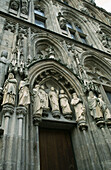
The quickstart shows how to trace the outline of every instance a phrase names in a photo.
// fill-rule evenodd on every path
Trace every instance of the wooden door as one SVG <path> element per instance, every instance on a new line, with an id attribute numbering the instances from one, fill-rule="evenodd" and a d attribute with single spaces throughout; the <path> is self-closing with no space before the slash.
<path id="1" fill-rule="evenodd" d="M 40 170 L 76 170 L 76 164 L 75 166 L 74 156 L 73 152 L 72 147 L 70 136 L 70 133 L 68 131 L 58 130 L 40 129 L 40 168 L 41 166 Z"/>

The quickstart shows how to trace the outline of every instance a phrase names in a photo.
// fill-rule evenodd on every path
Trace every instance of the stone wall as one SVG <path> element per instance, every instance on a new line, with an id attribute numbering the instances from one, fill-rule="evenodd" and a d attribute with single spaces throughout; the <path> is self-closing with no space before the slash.
<path id="1" fill-rule="evenodd" d="M 0 138 L 0 170 L 40 170 L 39 131 L 40 127 L 48 128 L 69 129 L 71 134 L 72 143 L 78 170 L 100 170 L 102 169 L 109 170 L 111 165 L 111 143 L 110 139 L 111 135 L 111 109 L 110 102 L 105 92 L 110 93 L 111 89 L 111 34 L 110 30 L 111 24 L 111 15 L 107 12 L 99 7 L 92 1 L 82 1 L 72 0 L 66 4 L 61 1 L 50 0 L 50 1 L 18 0 L 14 1 L 5 0 L 0 3 L 0 52 L 1 56 L 0 61 L 0 115 L 1 119 Z M 34 9 L 40 11 L 37 16 L 37 20 L 45 23 L 45 28 L 38 26 L 35 22 L 35 16 Z M 49 93 L 53 91 L 57 103 L 53 103 Z M 41 11 L 45 16 L 39 16 Z M 91 100 L 90 96 L 90 92 L 93 92 Z M 72 96 L 76 93 L 77 99 Z M 40 96 L 43 101 L 38 100 Z M 77 100 L 76 104 L 72 103 Z M 51 91 L 51 87 L 55 88 Z M 102 97 L 100 99 L 100 93 Z"/>

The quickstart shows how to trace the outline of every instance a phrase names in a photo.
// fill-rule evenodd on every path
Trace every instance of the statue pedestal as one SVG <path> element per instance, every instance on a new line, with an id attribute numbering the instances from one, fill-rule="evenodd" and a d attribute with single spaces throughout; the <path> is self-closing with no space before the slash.
<path id="1" fill-rule="evenodd" d="M 101 129 L 105 124 L 105 122 L 103 118 L 98 118 L 100 119 L 96 119 L 96 125 L 100 127 Z"/>
<path id="2" fill-rule="evenodd" d="M 43 109 L 42 117 L 43 116 L 44 117 L 48 117 L 48 112 L 50 109 L 48 107 L 47 109 Z"/>
<path id="3" fill-rule="evenodd" d="M 107 119 L 105 122 L 109 129 L 110 127 L 111 129 L 111 119 Z"/>
<path id="4" fill-rule="evenodd" d="M 34 114 L 33 117 L 33 122 L 35 126 L 39 126 L 38 125 L 42 120 L 42 116 L 39 114 Z"/>
<path id="5" fill-rule="evenodd" d="M 83 130 L 87 130 L 88 129 L 88 125 L 87 125 L 85 120 L 80 120 L 77 122 L 78 124 L 79 129 L 83 131 Z"/>
<path id="6" fill-rule="evenodd" d="M 57 110 L 53 111 L 52 112 L 52 116 L 57 119 L 60 119 L 60 112 Z"/>
<path id="7" fill-rule="evenodd" d="M 72 114 L 67 114 L 63 115 L 65 119 L 70 120 L 72 120 Z"/>

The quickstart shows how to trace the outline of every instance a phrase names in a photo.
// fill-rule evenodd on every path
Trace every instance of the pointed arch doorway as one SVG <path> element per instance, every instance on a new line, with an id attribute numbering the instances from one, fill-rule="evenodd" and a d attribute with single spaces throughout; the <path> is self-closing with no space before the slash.
<path id="1" fill-rule="evenodd" d="M 35 146 L 37 145 L 36 149 L 34 151 L 34 155 L 35 161 L 34 163 L 35 169 L 42 170 L 76 170 L 76 163 L 74 158 L 76 158 L 76 154 L 74 157 L 74 149 L 72 146 L 72 142 L 73 142 L 71 138 L 73 136 L 71 133 L 70 129 L 77 125 L 76 124 L 74 117 L 74 113 L 72 108 L 72 116 L 71 121 L 68 117 L 66 118 L 64 114 L 63 116 L 62 109 L 60 106 L 60 97 L 59 100 L 59 110 L 60 116 L 55 118 L 55 115 L 53 115 L 51 103 L 50 98 L 49 101 L 49 110 L 44 112 L 44 110 L 42 116 L 42 121 L 41 121 L 38 126 L 38 122 L 36 125 L 36 117 L 34 117 L 33 112 L 33 104 L 30 108 L 30 113 L 32 113 L 33 120 L 34 124 Z M 75 92 L 79 95 L 82 95 L 83 91 L 80 83 L 77 77 L 66 67 L 60 63 L 58 63 L 58 61 L 50 59 L 51 60 L 45 60 L 36 62 L 31 65 L 29 70 L 30 84 L 30 88 L 33 92 L 33 88 L 37 85 L 43 85 L 46 93 L 48 94 L 53 86 L 56 93 L 58 90 L 60 95 L 60 90 L 64 90 L 65 93 L 68 97 L 69 105 L 72 97 L 72 93 Z M 46 129 L 41 129 L 44 128 Z"/>
<path id="2" fill-rule="evenodd" d="M 74 156 L 72 145 L 71 141 L 70 132 L 67 130 L 48 129 L 40 128 L 40 163 L 40 170 L 77 170 L 75 161 Z"/>

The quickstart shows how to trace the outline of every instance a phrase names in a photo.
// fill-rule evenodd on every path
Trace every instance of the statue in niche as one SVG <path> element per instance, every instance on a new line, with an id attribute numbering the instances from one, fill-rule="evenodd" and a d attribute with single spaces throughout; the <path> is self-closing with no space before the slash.
<path id="1" fill-rule="evenodd" d="M 20 1 L 18 0 L 11 0 L 10 7 L 11 8 L 17 11 L 19 8 Z"/>
<path id="2" fill-rule="evenodd" d="M 61 13 L 60 11 L 58 14 L 58 18 L 57 16 L 59 22 L 60 28 L 64 30 L 66 30 L 66 20 L 62 14 Z"/>
<path id="3" fill-rule="evenodd" d="M 48 56 L 46 57 L 53 59 L 55 59 L 55 52 L 53 47 L 51 46 L 49 46 L 45 51 L 47 52 Z"/>
<path id="4" fill-rule="evenodd" d="M 26 0 L 22 0 L 22 5 L 21 12 L 26 15 L 28 14 L 28 2 L 30 1 Z"/>
<path id="5" fill-rule="evenodd" d="M 86 120 L 85 115 L 86 110 L 84 105 L 83 104 L 82 100 L 79 98 L 78 97 L 76 93 L 73 93 L 73 97 L 71 101 L 71 105 L 75 106 L 74 107 L 76 118 L 76 122 L 83 121 L 85 121 Z"/>
<path id="6" fill-rule="evenodd" d="M 62 109 L 63 116 L 67 119 L 72 119 L 72 112 L 68 101 L 68 97 L 65 93 L 64 90 L 60 90 L 60 96 L 59 94 L 60 101 L 60 105 Z"/>
<path id="7" fill-rule="evenodd" d="M 21 48 L 25 47 L 24 46 L 24 38 L 22 33 L 19 33 L 17 37 L 17 43 L 16 41 L 17 46 L 19 46 Z"/>
<path id="8" fill-rule="evenodd" d="M 5 82 L 4 84 L 3 93 L 3 100 L 2 105 L 6 104 L 10 104 L 14 105 L 15 103 L 16 92 L 16 88 L 17 80 L 15 79 L 13 74 L 11 73 L 9 73 L 8 78 Z"/>
<path id="9" fill-rule="evenodd" d="M 60 114 L 59 103 L 59 94 L 58 90 L 55 91 L 54 87 L 51 87 L 50 91 L 49 92 L 49 98 L 52 111 L 53 117 L 55 117 L 60 118 Z"/>
<path id="10" fill-rule="evenodd" d="M 80 63 L 79 58 L 79 54 L 77 50 L 78 49 L 76 49 L 74 44 L 70 45 L 72 44 L 67 44 L 68 52 L 70 56 L 71 60 L 71 63 L 70 63 L 74 73 L 77 74 L 77 65 Z M 73 64 L 75 66 L 72 66 L 72 62 Z M 74 67 L 74 68 L 73 69 L 73 67 Z"/>
<path id="11" fill-rule="evenodd" d="M 111 49 L 111 40 L 110 36 L 105 34 L 105 33 L 100 30 L 99 30 L 96 32 L 100 40 L 105 48 Z"/>
<path id="12" fill-rule="evenodd" d="M 29 85 L 28 78 L 25 79 L 20 81 L 19 88 L 19 104 L 17 105 L 22 106 L 23 106 L 27 107 L 30 103 L 30 98 Z"/>
<path id="13" fill-rule="evenodd" d="M 103 101 L 102 96 L 100 93 L 98 97 L 100 107 L 103 114 L 104 114 L 105 120 L 111 120 L 111 115 L 110 111 L 107 106 L 107 104 Z"/>
<path id="14" fill-rule="evenodd" d="M 82 81 L 84 85 L 84 91 L 90 90 L 90 89 L 94 90 L 95 88 L 95 87 L 92 81 L 90 80 L 88 74 L 87 76 L 87 72 L 84 66 L 82 65 L 78 65 L 79 69 L 79 74 L 80 78 Z"/>
<path id="15" fill-rule="evenodd" d="M 44 85 L 41 85 L 40 88 L 39 92 L 43 101 L 42 104 L 43 110 L 49 110 L 49 104 L 48 95 L 45 91 L 45 89 Z"/>
<path id="16" fill-rule="evenodd" d="M 49 104 L 48 101 L 48 94 L 45 92 L 43 84 L 42 86 L 38 85 L 35 85 L 34 90 L 33 88 L 34 102 L 34 106 L 33 104 L 34 111 L 34 115 L 39 116 L 37 117 L 42 117 L 43 110 L 49 109 L 48 104 Z"/>
<path id="17" fill-rule="evenodd" d="M 2 51 L 0 61 L 0 91 L 2 91 L 2 88 L 4 83 L 5 77 L 7 74 L 9 63 L 8 58 L 7 60 L 8 52 L 6 51 Z"/>
<path id="18" fill-rule="evenodd" d="M 100 105 L 99 99 L 94 95 L 93 91 L 91 91 L 89 92 L 88 101 L 89 107 L 91 116 L 96 120 L 98 121 L 99 119 L 103 119 L 103 115 Z"/>

